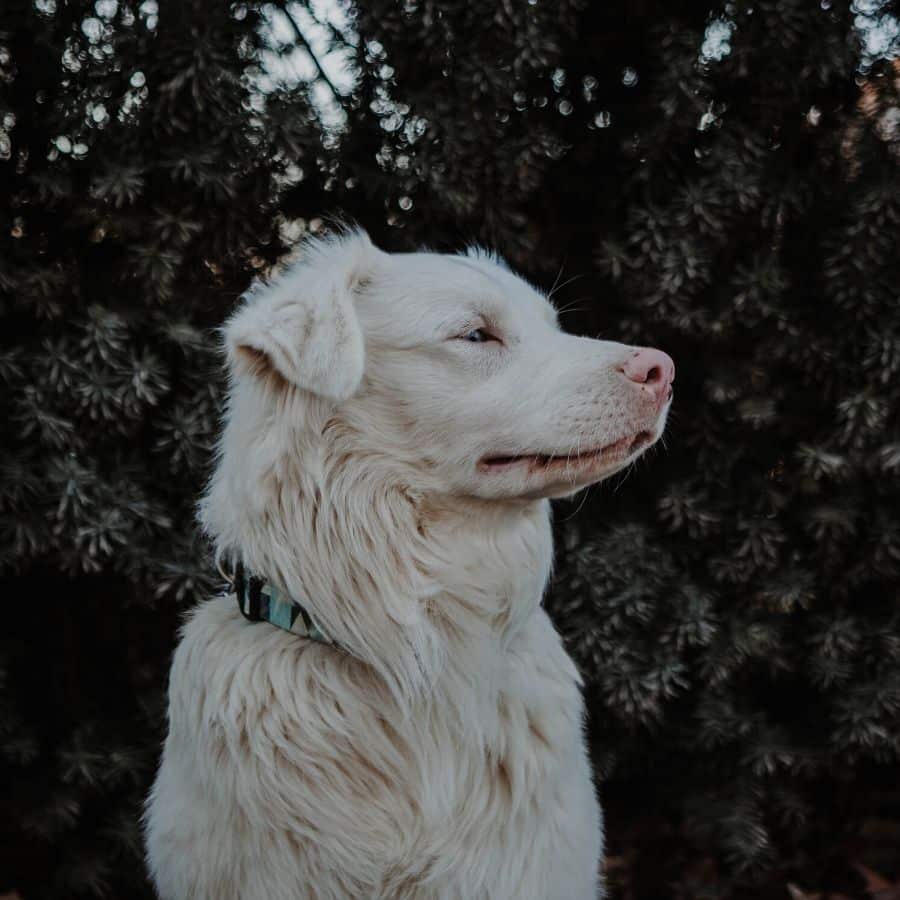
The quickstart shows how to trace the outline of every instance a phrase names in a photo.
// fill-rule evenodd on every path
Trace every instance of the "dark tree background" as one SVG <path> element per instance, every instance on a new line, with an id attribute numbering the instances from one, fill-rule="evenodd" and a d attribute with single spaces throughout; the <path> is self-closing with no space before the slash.
<path id="1" fill-rule="evenodd" d="M 587 677 L 592 744 L 608 818 L 610 883 L 617 898 L 779 898 L 828 888 L 863 897 L 859 863 L 900 878 L 900 70 L 896 0 L 736 0 L 729 2 L 535 0 L 265 4 L 162 0 L 6 0 L 0 12 L 0 255 L 0 534 L 4 614 L 0 643 L 1 887 L 31 898 L 150 897 L 141 862 L 139 815 L 163 733 L 165 679 L 179 614 L 219 584 L 192 520 L 223 398 L 213 330 L 255 274 L 334 213 L 356 218 L 387 250 L 488 243 L 558 299 L 570 329 L 666 348 L 678 363 L 677 395 L 666 444 L 629 476 L 557 511 L 560 565 L 548 604 Z"/>

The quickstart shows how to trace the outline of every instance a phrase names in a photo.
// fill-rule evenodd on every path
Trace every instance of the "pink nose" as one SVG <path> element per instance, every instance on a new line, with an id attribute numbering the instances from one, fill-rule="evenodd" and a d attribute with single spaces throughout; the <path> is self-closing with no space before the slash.
<path id="1" fill-rule="evenodd" d="M 638 348 L 624 364 L 621 370 L 628 379 L 642 385 L 653 393 L 658 401 L 668 399 L 671 392 L 671 385 L 675 377 L 675 368 L 674 363 L 670 356 L 662 351 L 652 348 Z"/>

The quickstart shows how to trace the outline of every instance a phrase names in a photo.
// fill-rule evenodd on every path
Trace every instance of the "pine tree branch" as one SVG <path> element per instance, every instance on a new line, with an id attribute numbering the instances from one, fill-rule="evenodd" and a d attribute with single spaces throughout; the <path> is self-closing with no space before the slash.
<path id="1" fill-rule="evenodd" d="M 333 41 L 341 46 L 345 49 L 352 50 L 356 49 L 355 45 L 334 25 L 326 19 L 324 20 L 316 15 L 309 0 L 294 0 L 301 4 L 309 16 L 320 26 L 326 28 L 329 32 Z"/>
<path id="2" fill-rule="evenodd" d="M 295 19 L 285 4 L 279 6 L 292 27 L 297 40 L 309 55 L 313 62 L 321 79 L 327 86 L 340 106 L 345 112 L 349 112 L 345 97 L 340 93 L 327 73 L 308 40 L 303 33 Z"/>

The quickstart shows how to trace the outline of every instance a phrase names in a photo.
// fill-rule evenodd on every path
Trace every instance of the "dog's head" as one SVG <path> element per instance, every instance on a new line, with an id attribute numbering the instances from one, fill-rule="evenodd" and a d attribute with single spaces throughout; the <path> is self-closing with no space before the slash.
<path id="1" fill-rule="evenodd" d="M 623 469 L 661 436 L 670 404 L 675 365 L 660 351 L 569 335 L 560 330 L 555 309 L 544 295 L 510 271 L 500 259 L 476 249 L 457 256 L 432 253 L 388 254 L 376 249 L 363 232 L 352 232 L 307 244 L 296 261 L 270 283 L 257 285 L 225 328 L 226 346 L 234 379 L 250 379 L 273 399 L 288 394 L 305 402 L 304 418 L 324 444 L 320 452 L 333 460 L 357 458 L 378 466 L 414 492 L 491 499 L 556 497 L 566 495 Z"/>

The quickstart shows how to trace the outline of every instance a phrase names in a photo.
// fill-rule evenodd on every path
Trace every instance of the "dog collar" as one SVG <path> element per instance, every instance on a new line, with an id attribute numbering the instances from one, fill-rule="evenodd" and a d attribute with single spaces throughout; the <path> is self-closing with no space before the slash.
<path id="1" fill-rule="evenodd" d="M 246 572 L 242 563 L 237 563 L 231 582 L 240 612 L 248 621 L 257 622 L 264 621 L 298 636 L 336 647 L 340 646 L 319 626 L 304 607 L 261 577 Z"/>

